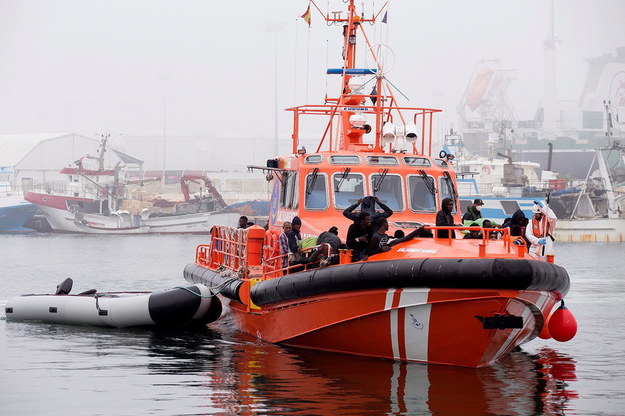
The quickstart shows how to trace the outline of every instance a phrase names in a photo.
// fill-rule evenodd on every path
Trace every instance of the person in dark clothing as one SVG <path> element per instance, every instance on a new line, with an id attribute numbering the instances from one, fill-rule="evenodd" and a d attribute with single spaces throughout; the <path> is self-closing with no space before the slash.
<path id="1" fill-rule="evenodd" d="M 248 220 L 247 216 L 241 216 L 238 221 L 238 228 L 240 228 L 244 229 L 248 227 Z"/>
<path id="2" fill-rule="evenodd" d="M 502 224 L 502 228 L 511 228 L 516 225 L 519 225 L 519 223 L 523 218 L 527 219 L 525 214 L 521 209 L 517 209 L 519 210 L 515 211 L 510 219 L 510 221 L 506 221 Z"/>
<path id="3" fill-rule="evenodd" d="M 338 253 L 339 255 L 339 249 L 346 247 L 341 241 L 338 235 L 338 228 L 334 226 L 327 231 L 322 232 L 317 238 L 316 245 L 320 246 L 310 257 L 311 262 L 321 261 L 320 265 L 323 266 L 330 264 L 338 264 L 339 260 Z"/>
<path id="4" fill-rule="evenodd" d="M 287 239 L 290 253 L 289 258 L 289 265 L 305 264 L 309 262 L 305 254 L 301 252 L 300 248 L 301 238 L 300 229 L 302 224 L 301 219 L 296 215 L 291 222 L 291 231 L 287 235 Z M 304 267 L 296 269 L 291 269 L 291 272 L 302 271 Z"/>
<path id="5" fill-rule="evenodd" d="M 462 216 L 462 221 L 475 221 L 482 218 L 481 209 L 484 204 L 481 199 L 474 199 L 473 204 L 467 207 L 467 212 Z"/>
<path id="6" fill-rule="evenodd" d="M 481 239 L 482 237 L 482 235 L 480 231 L 476 230 L 470 230 L 469 233 L 464 236 L 463 239 Z M 479 227 L 481 226 L 477 223 L 474 223 L 470 224 L 470 227 Z"/>
<path id="7" fill-rule="evenodd" d="M 452 198 L 446 197 L 448 198 L 444 198 L 441 204 L 441 210 L 437 212 L 436 219 L 436 226 L 455 226 L 453 217 L 451 213 L 454 206 L 454 202 Z M 437 230 L 437 238 L 448 238 L 449 234 L 449 230 Z M 451 238 L 455 238 L 455 231 L 451 229 Z"/>
<path id="8" fill-rule="evenodd" d="M 346 244 L 349 249 L 353 250 L 353 261 L 365 260 L 368 254 L 369 240 L 372 232 L 371 221 L 371 215 L 367 212 L 364 211 L 359 214 L 358 221 L 351 224 L 348 230 Z"/>
<path id="9" fill-rule="evenodd" d="M 361 212 L 367 212 L 371 217 L 372 224 L 376 222 L 377 218 L 382 217 L 386 218 L 390 217 L 393 213 L 392 209 L 383 203 L 376 197 L 370 196 L 366 196 L 347 208 L 343 211 L 343 215 L 351 220 L 355 222 L 359 220 L 359 213 L 352 213 L 360 204 L 361 208 Z M 383 212 L 376 211 L 375 206 L 376 202 L 383 210 Z"/>
<path id="10" fill-rule="evenodd" d="M 388 219 L 381 217 L 376 220 L 376 230 L 372 235 L 369 250 L 369 256 L 382 252 L 385 252 L 390 250 L 392 246 L 412 239 L 418 236 L 423 227 L 414 230 L 404 237 L 391 239 L 386 233 L 389 228 Z"/>

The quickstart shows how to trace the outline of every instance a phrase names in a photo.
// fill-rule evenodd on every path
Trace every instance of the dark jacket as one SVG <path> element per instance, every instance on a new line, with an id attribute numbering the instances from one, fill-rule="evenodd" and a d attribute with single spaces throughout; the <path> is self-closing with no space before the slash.
<path id="1" fill-rule="evenodd" d="M 316 244 L 319 245 L 326 243 L 329 243 L 332 248 L 332 252 L 337 255 L 338 249 L 341 244 L 340 238 L 335 234 L 328 231 L 323 231 L 317 239 Z"/>
<path id="2" fill-rule="evenodd" d="M 482 216 L 481 212 L 476 209 L 474 205 L 471 205 L 467 207 L 467 212 L 463 215 L 462 219 L 463 223 L 465 221 L 475 221 L 478 219 L 482 218 Z"/>
<path id="3" fill-rule="evenodd" d="M 372 224 L 375 224 L 376 219 L 382 217 L 386 218 L 390 217 L 393 213 L 392 209 L 383 203 L 378 201 L 378 205 L 385 211 L 383 212 L 376 212 L 375 207 L 376 202 L 374 197 L 370 196 L 367 196 L 362 199 L 361 205 L 361 212 L 367 212 L 371 215 Z M 359 217 L 359 213 L 352 213 L 359 205 L 358 201 L 357 203 L 350 206 L 343 211 L 343 215 L 353 221 L 357 221 Z"/>
<path id="4" fill-rule="evenodd" d="M 454 226 L 454 220 L 450 210 L 449 211 L 447 206 L 450 201 L 454 201 L 450 198 L 444 198 L 441 204 L 442 208 L 441 210 L 437 212 L 436 219 L 436 226 Z M 437 238 L 448 238 L 449 230 L 437 230 Z M 455 239 L 455 231 L 451 229 L 451 237 Z"/>
<path id="5" fill-rule="evenodd" d="M 297 253 L 299 250 L 299 243 L 301 240 L 301 236 L 300 232 L 297 232 L 293 230 L 291 230 L 287 235 L 288 242 L 289 248 L 292 253 Z"/>
<path id="6" fill-rule="evenodd" d="M 397 244 L 407 241 L 412 240 L 414 237 L 421 236 L 424 230 L 421 228 L 414 230 L 408 234 L 403 237 L 399 238 L 392 239 L 385 233 L 381 233 L 377 231 L 373 234 L 370 240 L 369 255 L 373 255 L 379 253 L 383 251 L 385 246 L 391 247 Z"/>
<path id="7" fill-rule="evenodd" d="M 359 222 L 354 222 L 356 223 L 351 224 L 348 230 L 346 244 L 348 248 L 354 250 L 353 257 L 354 261 L 357 261 L 361 259 L 366 255 L 368 255 L 369 246 L 369 242 L 371 239 L 371 227 L 367 228 L 361 226 Z M 367 236 L 367 241 L 356 241 L 357 237 Z"/>

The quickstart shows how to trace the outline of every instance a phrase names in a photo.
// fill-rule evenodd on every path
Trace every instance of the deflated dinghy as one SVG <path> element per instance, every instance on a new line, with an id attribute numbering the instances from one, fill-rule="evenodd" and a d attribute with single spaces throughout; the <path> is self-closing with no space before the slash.
<path id="1" fill-rule="evenodd" d="M 31 294 L 14 297 L 7 302 L 5 309 L 6 318 L 10 321 L 38 321 L 54 323 L 118 327 L 151 326 L 174 328 L 193 323 L 203 324 L 212 322 L 219 318 L 222 308 L 219 300 L 203 283 L 156 292 L 98 292 L 94 289 L 74 295 L 69 294 L 74 283 L 69 277 L 59 285 L 55 294 Z"/>

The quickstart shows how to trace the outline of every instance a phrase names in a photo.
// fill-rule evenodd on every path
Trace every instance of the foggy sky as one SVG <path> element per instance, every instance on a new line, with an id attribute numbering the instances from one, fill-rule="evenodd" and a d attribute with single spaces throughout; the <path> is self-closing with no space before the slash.
<path id="1" fill-rule="evenodd" d="M 340 67 L 340 27 L 328 27 L 315 12 L 310 31 L 300 17 L 309 3 L 304 0 L 231 1 L 165 0 L 0 0 L 0 134 L 57 132 L 104 133 L 130 135 L 204 135 L 210 137 L 246 136 L 270 139 L 274 136 L 274 92 L 278 92 L 279 136 L 286 139 L 290 136 L 291 114 L 281 110 L 292 105 L 321 103 L 326 89 L 325 67 Z M 517 77 L 508 94 L 520 119 L 531 119 L 542 97 L 544 61 L 543 41 L 547 38 L 550 7 L 549 0 L 504 1 L 500 0 L 391 0 L 387 25 L 378 24 L 367 32 L 377 40 L 381 36 L 392 49 L 397 63 L 388 78 L 410 99 L 405 105 L 441 108 L 445 111 L 438 124 L 447 126 L 457 118 L 456 107 L 479 59 L 499 59 L 499 69 L 516 69 Z M 558 99 L 578 100 L 587 69 L 584 59 L 614 52 L 616 47 L 625 45 L 625 0 L 555 0 L 555 31 L 560 43 L 557 52 Z M 330 0 L 330 10 L 343 10 L 342 1 Z M 273 85 L 276 52 L 279 84 Z M 318 1 L 319 7 L 325 12 L 328 1 Z M 371 11 L 371 1 L 366 1 L 366 10 Z M 335 88 L 326 92 L 335 97 Z M 376 0 L 377 9 L 384 3 Z"/>

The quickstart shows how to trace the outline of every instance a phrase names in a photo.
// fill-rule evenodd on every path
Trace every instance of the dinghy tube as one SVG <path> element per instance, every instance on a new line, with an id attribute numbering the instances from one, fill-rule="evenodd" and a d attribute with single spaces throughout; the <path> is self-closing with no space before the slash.
<path id="1" fill-rule="evenodd" d="M 117 327 L 150 326 L 174 328 L 190 324 L 205 324 L 218 320 L 222 311 L 221 303 L 205 285 L 195 284 L 190 286 L 180 287 L 158 292 L 116 292 L 98 293 L 92 290 L 75 295 L 65 294 L 66 290 L 61 290 L 61 294 L 40 294 L 24 295 L 10 299 L 5 306 L 6 321 L 39 321 L 53 323 Z"/>

